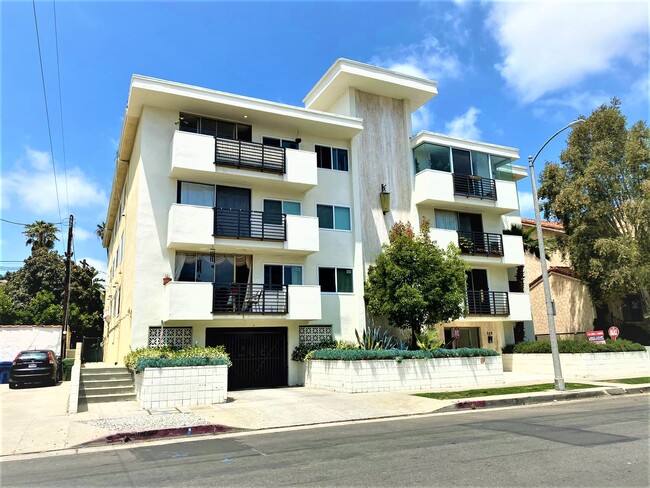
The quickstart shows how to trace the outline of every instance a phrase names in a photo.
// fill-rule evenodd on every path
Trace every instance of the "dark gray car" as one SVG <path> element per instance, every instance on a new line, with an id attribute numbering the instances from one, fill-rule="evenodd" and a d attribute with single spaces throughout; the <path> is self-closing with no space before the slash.
<path id="1" fill-rule="evenodd" d="M 51 350 L 26 350 L 19 353 L 14 360 L 10 369 L 9 388 L 14 389 L 26 383 L 43 383 L 54 386 L 61 377 L 61 369 L 55 353 Z"/>

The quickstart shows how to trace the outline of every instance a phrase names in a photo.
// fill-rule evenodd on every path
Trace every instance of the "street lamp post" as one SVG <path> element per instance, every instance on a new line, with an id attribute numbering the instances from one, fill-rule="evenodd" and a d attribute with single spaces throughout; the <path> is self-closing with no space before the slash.
<path id="1" fill-rule="evenodd" d="M 567 125 L 556 132 L 543 144 L 534 157 L 530 156 L 528 157 L 531 182 L 533 203 L 535 214 L 537 235 L 539 250 L 543 285 L 545 297 L 547 316 L 554 372 L 554 379 L 555 389 L 559 391 L 565 391 L 565 384 L 562 375 L 555 324 L 554 317 L 554 310 L 549 281 L 543 238 L 540 212 L 538 200 L 534 167 L 534 163 L 537 158 L 543 149 L 547 146 L 549 142 L 566 129 L 574 127 L 584 122 L 584 119 L 577 119 Z"/>

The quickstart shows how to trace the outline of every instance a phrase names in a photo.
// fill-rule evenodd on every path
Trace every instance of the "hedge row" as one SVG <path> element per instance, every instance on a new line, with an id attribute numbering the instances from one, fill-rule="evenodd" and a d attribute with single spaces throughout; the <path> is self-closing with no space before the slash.
<path id="1" fill-rule="evenodd" d="M 139 372 L 146 367 L 174 367 L 208 365 L 224 364 L 231 365 L 229 356 L 226 352 L 224 346 L 208 347 L 202 347 L 196 346 L 180 349 L 176 349 L 166 346 L 158 347 L 140 348 L 130 352 L 125 358 L 125 366 L 132 371 Z M 219 360 L 215 362 L 209 362 L 213 360 Z"/>
<path id="2" fill-rule="evenodd" d="M 605 344 L 598 344 L 584 340 L 558 340 L 558 349 L 560 353 L 584 353 L 617 352 L 646 351 L 645 346 L 623 339 L 615 340 L 607 339 Z M 551 353 L 551 346 L 549 341 L 538 341 L 534 342 L 522 342 L 517 344 L 512 348 L 512 352 L 524 354 L 543 353 Z M 503 352 L 509 352 L 505 348 Z"/>
<path id="3" fill-rule="evenodd" d="M 470 348 L 448 349 L 441 348 L 432 350 L 418 350 L 414 351 L 393 349 L 377 350 L 354 350 L 322 349 L 313 351 L 308 354 L 306 360 L 343 360 L 347 361 L 368 360 L 388 360 L 393 359 L 397 360 L 408 359 L 426 359 L 456 357 L 493 356 L 498 355 L 496 351 L 483 348 Z"/>
<path id="4" fill-rule="evenodd" d="M 142 358 L 138 360 L 135 371 L 137 374 L 147 368 L 158 368 L 179 367 L 225 365 L 230 366 L 231 362 L 228 358 L 216 357 L 188 357 L 184 358 Z"/>

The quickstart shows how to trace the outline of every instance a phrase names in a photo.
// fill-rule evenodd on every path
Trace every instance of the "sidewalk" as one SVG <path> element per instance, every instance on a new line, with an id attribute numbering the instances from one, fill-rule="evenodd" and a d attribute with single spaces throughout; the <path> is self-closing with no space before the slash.
<path id="1" fill-rule="evenodd" d="M 255 430 L 321 424 L 334 422 L 364 420 L 427 414 L 464 409 L 539 403 L 567 399 L 573 399 L 628 392 L 633 393 L 650 390 L 650 385 L 626 385 L 579 379 L 567 379 L 567 381 L 592 384 L 597 388 L 559 393 L 551 390 L 545 392 L 495 396 L 458 400 L 436 400 L 414 396 L 412 392 L 397 392 L 358 394 L 348 394 L 299 387 L 237 391 L 228 393 L 228 403 L 152 411 L 143 410 L 136 402 L 122 402 L 81 405 L 77 414 L 66 414 L 70 382 L 61 383 L 55 387 L 27 388 L 9 391 L 8 385 L 0 385 L 2 443 L 1 456 L 79 448 L 85 445 L 107 445 L 106 436 L 143 431 L 156 431 L 159 435 L 168 429 L 194 427 L 197 433 L 196 426 L 218 425 L 234 430 Z M 505 372 L 506 382 L 503 386 L 527 385 L 553 382 L 553 378 L 546 375 L 516 375 Z"/>

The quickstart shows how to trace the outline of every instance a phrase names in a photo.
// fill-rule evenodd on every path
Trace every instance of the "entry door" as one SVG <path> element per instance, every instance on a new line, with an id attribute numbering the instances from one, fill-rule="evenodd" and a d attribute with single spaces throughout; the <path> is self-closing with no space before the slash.
<path id="1" fill-rule="evenodd" d="M 491 314 L 491 309 L 488 284 L 487 271 L 482 269 L 473 269 L 467 272 L 467 283 L 468 305 L 469 313 L 474 314 Z"/>
<path id="2" fill-rule="evenodd" d="M 458 149 L 452 149 L 453 163 L 453 170 L 454 174 L 468 175 L 472 175 L 472 169 L 471 165 L 470 152 Z"/>
<path id="3" fill-rule="evenodd" d="M 471 239 L 472 245 L 472 252 L 477 252 L 477 250 L 485 248 L 485 245 L 483 233 L 482 218 L 480 214 L 459 213 L 458 217 L 460 236 Z"/>
<path id="4" fill-rule="evenodd" d="M 216 205 L 218 214 L 216 230 L 216 235 L 230 237 L 250 237 L 250 226 L 251 193 L 250 189 L 222 186 L 216 186 Z"/>
<path id="5" fill-rule="evenodd" d="M 258 388 L 288 386 L 288 360 L 287 327 L 270 327 L 268 328 L 206 328 L 206 346 L 211 347 L 218 345 L 223 345 L 230 356 L 232 364 L 228 371 L 228 389 L 232 390 L 248 388 Z"/>

